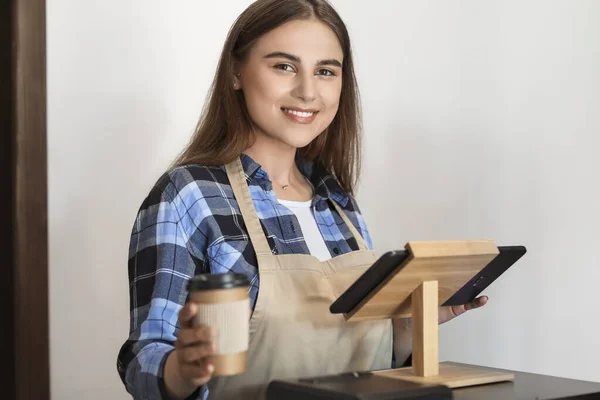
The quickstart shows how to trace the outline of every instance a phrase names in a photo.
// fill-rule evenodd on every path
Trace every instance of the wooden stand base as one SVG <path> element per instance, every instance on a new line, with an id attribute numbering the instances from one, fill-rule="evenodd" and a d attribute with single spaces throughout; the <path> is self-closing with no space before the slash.
<path id="1" fill-rule="evenodd" d="M 514 380 L 514 374 L 487 368 L 469 367 L 454 365 L 450 363 L 438 363 L 438 350 L 439 342 L 438 333 L 439 329 L 438 320 L 438 281 L 424 281 L 412 294 L 412 301 L 413 335 L 412 342 L 413 358 L 412 367 L 382 371 L 377 373 L 383 376 L 423 383 L 443 384 L 451 388 L 455 388 L 493 383 Z"/>
<path id="2" fill-rule="evenodd" d="M 442 384 L 452 388 L 456 388 L 479 385 L 495 383 L 514 380 L 514 375 L 513 373 L 496 370 L 489 368 L 455 365 L 451 363 L 441 362 L 439 365 L 439 374 L 425 377 L 415 375 L 411 367 L 378 371 L 374 371 L 375 374 L 390 378 L 399 379 L 415 382 L 429 384 Z"/>

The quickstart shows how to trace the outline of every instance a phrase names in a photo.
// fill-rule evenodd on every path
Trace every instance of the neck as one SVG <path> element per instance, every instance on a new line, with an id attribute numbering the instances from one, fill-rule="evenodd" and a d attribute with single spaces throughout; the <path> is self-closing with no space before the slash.
<path id="1" fill-rule="evenodd" d="M 283 143 L 275 139 L 270 138 L 263 134 L 256 134 L 254 144 L 243 152 L 249 156 L 257 162 L 267 173 L 272 181 L 278 183 L 286 185 L 293 181 L 300 173 L 295 162 L 296 148 Z"/>

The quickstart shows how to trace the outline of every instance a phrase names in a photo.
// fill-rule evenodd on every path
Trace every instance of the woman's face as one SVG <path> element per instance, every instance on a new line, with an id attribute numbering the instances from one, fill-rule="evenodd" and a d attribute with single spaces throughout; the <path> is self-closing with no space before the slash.
<path id="1" fill-rule="evenodd" d="M 247 58 L 239 67 L 239 88 L 243 91 L 248 111 L 255 126 L 255 134 L 267 136 L 293 148 L 300 148 L 307 145 L 329 126 L 337 113 L 342 85 L 342 74 L 343 52 L 336 35 L 328 26 L 316 20 L 297 20 L 285 24 L 262 36 L 252 48 Z"/>

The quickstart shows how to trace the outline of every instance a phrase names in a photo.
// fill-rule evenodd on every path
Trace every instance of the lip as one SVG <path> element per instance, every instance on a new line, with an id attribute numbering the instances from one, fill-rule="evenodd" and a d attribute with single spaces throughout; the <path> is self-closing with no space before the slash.
<path id="1" fill-rule="evenodd" d="M 286 117 L 293 122 L 301 124 L 308 124 L 312 123 L 315 119 L 319 112 L 315 110 L 294 108 L 282 107 L 281 110 L 285 117 Z M 286 112 L 285 109 L 301 112 L 311 112 L 314 114 L 309 117 L 303 117 Z"/>
<path id="2" fill-rule="evenodd" d="M 283 106 L 282 109 L 286 109 L 294 111 L 303 112 L 311 112 L 316 113 L 320 110 L 312 109 L 306 109 L 295 107 L 291 107 Z"/>

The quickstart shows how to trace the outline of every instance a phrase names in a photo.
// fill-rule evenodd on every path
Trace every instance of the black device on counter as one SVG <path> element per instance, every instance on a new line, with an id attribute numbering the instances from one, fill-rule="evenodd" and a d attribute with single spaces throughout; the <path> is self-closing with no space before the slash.
<path id="1" fill-rule="evenodd" d="M 380 376 L 369 372 L 354 372 L 320 377 L 284 380 L 275 380 L 270 383 L 267 390 L 267 400 L 323 400 L 327 399 L 338 400 L 406 400 L 410 399 L 421 400 L 449 400 L 453 398 L 451 389 L 447 386 L 434 384 L 423 384 Z"/>

